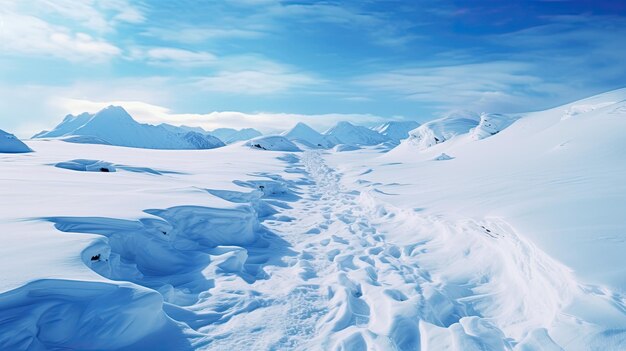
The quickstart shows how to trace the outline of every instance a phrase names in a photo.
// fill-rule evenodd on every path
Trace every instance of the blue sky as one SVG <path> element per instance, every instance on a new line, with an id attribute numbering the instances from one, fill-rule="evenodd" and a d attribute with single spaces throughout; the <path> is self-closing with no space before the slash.
<path id="1" fill-rule="evenodd" d="M 232 0 L 214 1 L 46 0 L 0 0 L 0 127 L 24 136 L 55 125 L 66 113 L 92 112 L 111 103 L 124 105 L 138 120 L 153 123 L 164 122 L 202 125 L 207 128 L 253 126 L 267 131 L 287 128 L 299 119 L 322 129 L 341 118 L 368 125 L 387 119 L 427 120 L 453 109 L 498 112 L 519 112 L 546 108 L 626 85 L 626 3 L 617 1 L 402 1 L 387 0 L 327 1 Z"/>

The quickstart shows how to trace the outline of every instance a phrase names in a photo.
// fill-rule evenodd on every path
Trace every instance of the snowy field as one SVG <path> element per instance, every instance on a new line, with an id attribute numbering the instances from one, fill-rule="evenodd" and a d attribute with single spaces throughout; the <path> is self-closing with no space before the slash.
<path id="1" fill-rule="evenodd" d="M 382 126 L 374 130 L 342 123 L 322 135 L 301 124 L 279 136 L 261 137 L 205 150 L 156 150 L 49 139 L 26 140 L 24 146 L 9 135 L 0 134 L 0 147 L 9 152 L 34 150 L 26 153 L 0 153 L 0 350 L 626 350 L 626 88 L 546 111 L 515 115 L 455 114 L 422 125 Z M 163 134 L 185 149 L 178 133 Z M 399 139 L 409 129 L 408 139 Z"/>

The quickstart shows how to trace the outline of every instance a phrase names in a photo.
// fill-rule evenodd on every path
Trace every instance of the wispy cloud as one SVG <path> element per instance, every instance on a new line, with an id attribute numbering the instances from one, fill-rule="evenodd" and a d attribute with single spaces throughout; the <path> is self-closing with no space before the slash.
<path id="1" fill-rule="evenodd" d="M 92 60 L 103 61 L 119 55 L 122 51 L 117 46 L 103 39 L 95 38 L 89 34 L 82 32 L 77 32 L 65 27 L 51 24 L 36 17 L 3 11 L 0 16 L 0 55 L 49 55 L 71 61 Z"/>

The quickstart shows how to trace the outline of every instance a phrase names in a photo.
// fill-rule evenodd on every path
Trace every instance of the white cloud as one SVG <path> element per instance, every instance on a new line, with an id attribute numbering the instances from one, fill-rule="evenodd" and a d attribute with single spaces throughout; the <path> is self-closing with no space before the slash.
<path id="1" fill-rule="evenodd" d="M 7 55 L 23 54 L 32 55 L 49 55 L 73 61 L 88 60 L 106 60 L 120 54 L 121 50 L 116 46 L 104 40 L 93 37 L 86 33 L 72 31 L 64 27 L 51 24 L 36 17 L 32 16 L 6 12 L 0 12 L 0 18 L 1 22 L 0 29 L 0 53 Z"/>
<path id="2" fill-rule="evenodd" d="M 272 71 L 250 70 L 244 70 L 242 71 L 223 71 L 213 76 L 203 77 L 196 82 L 197 86 L 204 90 L 208 91 L 243 94 L 253 95 L 272 94 L 286 91 L 292 88 L 307 86 L 319 83 L 319 81 L 308 74 L 302 73 L 276 70 Z"/>
<path id="3" fill-rule="evenodd" d="M 173 64 L 185 66 L 202 66 L 213 65 L 217 62 L 217 57 L 211 53 L 203 51 L 193 51 L 175 48 L 165 47 L 153 47 L 151 48 L 136 48 L 131 51 L 131 58 L 135 60 L 144 60 L 148 63 L 153 64 Z"/>
<path id="4" fill-rule="evenodd" d="M 392 70 L 361 76 L 354 81 L 358 84 L 374 91 L 390 93 L 398 98 L 418 101 L 439 106 L 445 108 L 462 108 L 493 111 L 495 109 L 507 108 L 507 112 L 522 107 L 529 108 L 524 104 L 528 102 L 527 93 L 531 91 L 540 91 L 543 85 L 543 80 L 528 73 L 531 69 L 530 65 L 525 63 L 504 61 L 429 67 L 422 67 Z M 514 92 L 524 92 L 517 97 Z"/>

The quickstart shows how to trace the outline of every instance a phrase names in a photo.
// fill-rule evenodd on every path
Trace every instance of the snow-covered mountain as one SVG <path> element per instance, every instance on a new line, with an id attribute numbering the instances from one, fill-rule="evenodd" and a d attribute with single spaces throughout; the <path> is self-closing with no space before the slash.
<path id="1" fill-rule="evenodd" d="M 65 138 L 66 141 L 82 143 L 91 143 L 96 140 L 113 145 L 130 147 L 156 149 L 207 149 L 224 146 L 223 142 L 215 137 L 194 131 L 188 131 L 171 126 L 155 126 L 136 122 L 122 107 L 110 106 L 93 115 L 85 113 L 77 116 L 68 115 L 53 131 L 39 133 L 34 138 L 43 138 L 58 137 Z"/>
<path id="2" fill-rule="evenodd" d="M 331 141 L 324 135 L 316 131 L 306 124 L 302 122 L 300 122 L 290 129 L 280 134 L 288 139 L 302 144 L 308 147 L 317 148 L 330 148 L 335 144 Z"/>
<path id="3" fill-rule="evenodd" d="M 32 150 L 14 135 L 6 132 L 0 129 L 0 153 L 22 153 L 31 152 Z"/>
<path id="4" fill-rule="evenodd" d="M 380 134 L 385 136 L 394 142 L 398 143 L 402 140 L 409 138 L 409 132 L 419 127 L 421 125 L 415 121 L 390 121 L 373 128 L 372 129 Z"/>
<path id="5" fill-rule="evenodd" d="M 415 129 L 409 132 L 409 137 L 406 141 L 420 149 L 425 149 L 432 146 L 446 141 L 458 135 L 469 133 L 472 128 L 478 126 L 480 119 L 480 115 L 476 113 L 468 111 L 455 111 L 441 118 L 427 122 Z"/>
<path id="6" fill-rule="evenodd" d="M 219 128 L 209 132 L 209 134 L 214 136 L 222 140 L 225 144 L 229 144 L 234 143 L 240 141 L 244 141 L 261 136 L 263 134 L 257 130 L 253 128 L 245 128 L 238 130 L 230 128 Z"/>
<path id="7" fill-rule="evenodd" d="M 376 145 L 390 140 L 389 138 L 363 126 L 357 126 L 346 121 L 338 122 L 338 123 L 324 133 L 328 140 L 335 144 L 366 145 Z"/>

